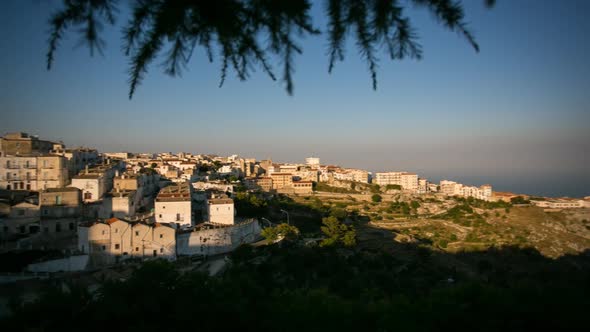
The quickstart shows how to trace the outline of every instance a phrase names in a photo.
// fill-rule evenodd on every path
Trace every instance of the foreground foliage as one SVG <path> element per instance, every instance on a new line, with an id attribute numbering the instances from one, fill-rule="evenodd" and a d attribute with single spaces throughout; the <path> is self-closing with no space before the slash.
<path id="1" fill-rule="evenodd" d="M 198 273 L 179 273 L 173 264 L 163 261 L 153 261 L 136 270 L 128 280 L 107 281 L 93 294 L 72 284 L 69 291 L 58 288 L 48 289 L 38 301 L 14 307 L 15 315 L 1 324 L 8 331 L 36 330 L 53 331 L 79 331 L 82 325 L 88 330 L 104 330 L 104 323 L 131 331 L 160 331 L 187 328 L 205 331 L 213 330 L 308 331 L 428 331 L 435 330 L 472 331 L 581 330 L 586 328 L 586 311 L 589 306 L 590 278 L 587 256 L 571 256 L 556 260 L 547 259 L 532 250 L 506 248 L 477 253 L 465 253 L 451 256 L 422 249 L 407 247 L 417 255 L 411 260 L 382 253 L 371 253 L 318 248 L 268 246 L 254 250 L 246 246 L 232 255 L 232 264 L 221 277 L 211 277 Z M 464 266 L 470 266 L 474 270 L 464 271 Z"/>

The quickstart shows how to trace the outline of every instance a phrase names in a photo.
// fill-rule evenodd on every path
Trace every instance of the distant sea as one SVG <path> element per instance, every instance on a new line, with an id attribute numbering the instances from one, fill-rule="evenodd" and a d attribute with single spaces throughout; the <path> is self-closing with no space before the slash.
<path id="1" fill-rule="evenodd" d="M 430 178 L 426 175 L 424 176 L 430 180 L 437 183 L 442 179 L 446 179 L 465 184 L 479 186 L 483 184 L 491 184 L 494 191 L 513 192 L 513 193 L 552 197 L 580 197 L 590 196 L 590 171 L 586 174 L 569 174 L 534 176 L 520 176 L 516 175 L 502 176 L 469 175 L 453 176 L 438 176 Z"/>

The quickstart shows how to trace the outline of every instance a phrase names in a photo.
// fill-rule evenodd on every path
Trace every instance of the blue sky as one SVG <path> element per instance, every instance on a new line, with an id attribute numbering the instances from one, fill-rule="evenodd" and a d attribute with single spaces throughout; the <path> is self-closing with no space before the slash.
<path id="1" fill-rule="evenodd" d="M 76 47 L 78 36 L 72 33 L 61 43 L 52 71 L 44 69 L 49 14 L 60 6 L 58 1 L 8 1 L 0 1 L 0 133 L 22 130 L 48 139 L 63 140 L 68 146 L 87 145 L 106 151 L 187 151 L 199 153 L 234 154 L 284 161 L 300 161 L 311 155 L 321 156 L 323 162 L 373 170 L 409 170 L 435 180 L 448 178 L 475 184 L 490 182 L 498 189 L 543 194 L 579 196 L 590 195 L 590 133 L 590 64 L 589 21 L 584 17 L 590 10 L 590 1 L 499 0 L 494 10 L 485 10 L 482 1 L 464 1 L 468 20 L 482 51 L 477 54 L 462 37 L 441 27 L 424 10 L 412 9 L 410 13 L 424 51 L 424 60 L 391 62 L 383 53 L 378 75 L 378 91 L 372 91 L 370 77 L 352 42 L 347 46 L 346 59 L 328 75 L 325 36 L 303 40 L 304 54 L 296 58 L 295 89 L 293 96 L 288 96 L 283 86 L 259 71 L 244 83 L 231 75 L 222 88 L 218 87 L 220 62 L 209 64 L 202 52 L 196 52 L 183 78 L 169 78 L 155 62 L 132 101 L 128 99 L 127 72 L 128 59 L 120 51 L 120 27 L 104 29 L 103 37 L 108 43 L 103 56 L 90 57 L 87 47 Z M 321 3 L 314 7 L 314 21 L 319 28 L 325 29 Z"/>

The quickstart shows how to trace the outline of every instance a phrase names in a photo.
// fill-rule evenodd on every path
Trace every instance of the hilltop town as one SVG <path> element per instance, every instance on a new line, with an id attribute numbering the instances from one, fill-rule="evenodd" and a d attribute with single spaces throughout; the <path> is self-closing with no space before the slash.
<path id="1" fill-rule="evenodd" d="M 20 254 L 23 259 L 15 266 L 4 268 L 16 271 L 42 272 L 75 271 L 112 266 L 130 260 L 161 258 L 173 261 L 185 257 L 206 257 L 229 253 L 241 245 L 260 241 L 263 229 L 285 223 L 296 225 L 310 239 L 321 237 L 319 229 L 323 217 L 329 216 L 356 227 L 356 239 L 359 247 L 386 248 L 393 243 L 425 242 L 439 250 L 453 251 L 504 245 L 530 245 L 551 257 L 590 249 L 590 197 L 577 199 L 537 197 L 494 191 L 491 184 L 475 186 L 448 180 L 433 183 L 415 173 L 402 171 L 378 172 L 322 164 L 317 157 L 306 158 L 305 163 L 279 163 L 234 155 L 225 157 L 184 153 L 154 153 L 101 152 L 89 147 L 67 148 L 62 142 L 52 142 L 21 132 L 5 134 L 0 140 L 0 252 Z"/>

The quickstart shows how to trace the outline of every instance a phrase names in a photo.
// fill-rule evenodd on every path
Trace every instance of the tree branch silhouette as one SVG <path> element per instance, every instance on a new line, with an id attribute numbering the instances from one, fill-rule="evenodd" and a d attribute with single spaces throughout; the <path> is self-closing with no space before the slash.
<path id="1" fill-rule="evenodd" d="M 314 26 L 310 12 L 312 5 L 310 0 L 221 0 L 213 1 L 191 0 L 134 0 L 131 6 L 131 16 L 122 30 L 122 50 L 129 59 L 129 98 L 131 99 L 147 73 L 149 65 L 162 54 L 165 58 L 162 64 L 165 74 L 179 77 L 189 62 L 196 46 L 204 48 L 210 62 L 214 61 L 217 52 L 221 61 L 220 86 L 224 83 L 229 67 L 233 69 L 240 80 L 247 80 L 252 70 L 259 68 L 275 81 L 276 76 L 269 60 L 274 57 L 282 63 L 282 81 L 288 94 L 293 95 L 294 56 L 304 51 L 298 41 L 312 35 L 321 34 L 320 30 Z M 373 89 L 377 88 L 378 53 L 384 49 L 392 61 L 406 58 L 421 59 L 422 49 L 410 19 L 404 12 L 404 8 L 412 4 L 427 9 L 442 26 L 463 36 L 478 53 L 479 47 L 464 18 L 462 1 L 449 0 L 325 0 L 324 12 L 328 20 L 326 29 L 328 44 L 328 73 L 333 72 L 336 62 L 344 60 L 344 45 L 348 34 L 354 38 L 360 55 L 366 63 L 371 77 Z M 52 15 L 49 21 L 50 28 L 47 55 L 47 69 L 50 70 L 54 62 L 54 55 L 65 33 L 77 27 L 82 39 L 88 46 L 92 57 L 95 50 L 101 53 L 105 43 L 99 35 L 104 24 L 114 26 L 118 0 L 63 0 L 63 8 Z M 494 7 L 495 0 L 484 0 L 485 7 Z"/>

